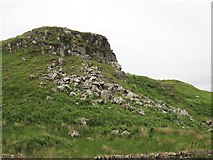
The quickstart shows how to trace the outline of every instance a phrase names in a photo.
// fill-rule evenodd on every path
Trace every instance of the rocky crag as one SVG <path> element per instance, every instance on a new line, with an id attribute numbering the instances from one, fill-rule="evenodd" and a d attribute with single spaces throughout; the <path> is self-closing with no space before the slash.
<path id="1" fill-rule="evenodd" d="M 95 59 L 101 62 L 110 63 L 116 66 L 119 70 L 120 65 L 117 62 L 116 56 L 111 49 L 110 45 L 105 37 L 101 35 L 89 33 L 86 33 L 70 30 L 66 28 L 54 27 L 44 27 L 35 29 L 11 40 L 3 46 L 5 50 L 6 48 L 10 52 L 16 51 L 20 49 L 27 49 L 30 53 L 47 54 L 47 53 L 56 55 L 57 53 L 63 57 L 66 55 L 71 55 L 78 56 L 84 59 Z M 30 47 L 30 51 L 29 50 Z"/>

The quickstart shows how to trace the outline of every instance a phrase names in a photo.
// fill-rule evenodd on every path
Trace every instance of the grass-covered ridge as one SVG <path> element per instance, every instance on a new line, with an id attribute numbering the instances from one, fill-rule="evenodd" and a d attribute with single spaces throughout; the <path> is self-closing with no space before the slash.
<path id="1" fill-rule="evenodd" d="M 92 104 L 93 96 L 83 101 L 79 96 L 73 97 L 64 92 L 52 91 L 55 84 L 51 81 L 45 82 L 42 75 L 46 74 L 47 66 L 62 56 L 58 54 L 52 54 L 44 50 L 44 54 L 31 52 L 31 48 L 21 48 L 10 51 L 4 46 L 15 41 L 19 38 L 31 35 L 31 31 L 13 39 L 3 41 L 3 52 L 2 56 L 3 68 L 3 84 L 2 88 L 3 92 L 2 118 L 3 132 L 3 153 L 12 154 L 16 154 L 20 153 L 27 157 L 93 157 L 98 155 L 111 154 L 137 154 L 151 152 L 176 152 L 186 150 L 190 150 L 211 149 L 211 134 L 207 131 L 209 127 L 205 122 L 210 119 L 211 105 L 211 93 L 206 91 L 201 91 L 190 85 L 179 81 L 164 81 L 154 80 L 147 77 L 128 74 L 124 74 L 121 78 L 117 78 L 115 68 L 107 63 L 100 62 L 95 59 L 86 59 L 78 56 L 68 55 L 64 56 L 64 64 L 62 67 L 64 72 L 77 75 L 83 75 L 82 64 L 87 63 L 100 68 L 100 72 L 105 82 L 109 82 L 114 81 L 137 94 L 148 98 L 155 102 L 162 100 L 168 107 L 172 106 L 187 110 L 194 120 L 191 120 L 187 117 L 178 115 L 174 113 L 163 113 L 153 107 L 140 106 L 136 104 L 132 107 L 141 107 L 144 111 L 146 115 L 141 115 L 131 108 L 127 109 L 120 105 L 108 101 L 102 104 Z M 70 130 L 76 130 L 80 133 L 79 137 L 73 138 L 67 135 Z M 86 125 L 82 125 L 81 118 L 87 119 Z M 51 42 L 53 46 L 56 45 L 54 41 L 56 37 L 52 37 Z M 129 135 L 120 135 L 124 131 L 129 131 Z M 45 40 L 45 43 L 51 43 Z M 121 93 L 114 93 L 119 95 Z M 114 132 L 116 129 L 118 133 Z M 33 79 L 31 75 L 34 75 Z"/>

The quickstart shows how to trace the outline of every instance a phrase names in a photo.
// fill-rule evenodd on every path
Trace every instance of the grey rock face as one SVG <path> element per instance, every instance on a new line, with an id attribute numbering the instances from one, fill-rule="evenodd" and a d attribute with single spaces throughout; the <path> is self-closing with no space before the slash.
<path id="1" fill-rule="evenodd" d="M 5 45 L 2 47 L 10 52 L 16 51 L 20 49 L 27 48 L 31 48 L 32 52 L 36 52 L 44 54 L 47 53 L 53 54 L 57 54 L 63 57 L 67 55 L 71 55 L 78 56 L 85 59 L 95 59 L 101 62 L 107 63 L 113 65 L 117 70 L 121 70 L 121 66 L 118 63 L 115 55 L 111 49 L 109 44 L 107 38 L 101 35 L 90 33 L 85 33 L 71 30 L 66 28 L 56 27 L 44 27 L 35 29 L 26 33 L 21 36 L 23 38 L 16 38 L 14 41 L 3 44 Z"/>

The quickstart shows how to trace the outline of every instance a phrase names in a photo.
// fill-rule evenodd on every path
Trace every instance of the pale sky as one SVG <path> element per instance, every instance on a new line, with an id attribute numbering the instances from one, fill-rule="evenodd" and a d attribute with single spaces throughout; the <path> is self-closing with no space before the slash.
<path id="1" fill-rule="evenodd" d="M 54 26 L 65 27 L 76 30 L 81 31 L 97 33 L 107 37 L 112 49 L 115 53 L 120 64 L 122 65 L 123 71 L 138 75 L 146 76 L 156 79 L 177 79 L 191 84 L 203 90 L 211 90 L 211 0 L 0 0 L 0 40 L 6 39 L 12 37 L 41 26 Z"/>

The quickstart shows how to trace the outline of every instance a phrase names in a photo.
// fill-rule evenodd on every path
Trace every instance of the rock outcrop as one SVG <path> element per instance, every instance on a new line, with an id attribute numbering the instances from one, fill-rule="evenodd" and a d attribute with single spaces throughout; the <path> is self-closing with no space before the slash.
<path id="1" fill-rule="evenodd" d="M 148 97 L 147 97 L 142 94 L 137 94 L 121 85 L 113 81 L 108 83 L 105 78 L 101 73 L 100 68 L 91 64 L 88 64 L 86 61 L 82 62 L 82 68 L 80 69 L 83 74 L 82 75 L 78 75 L 66 72 L 63 69 L 63 65 L 60 64 L 60 61 L 64 63 L 63 58 L 59 58 L 56 62 L 55 60 L 47 66 L 45 74 L 43 74 L 41 78 L 43 83 L 48 83 L 52 81 L 56 87 L 51 89 L 55 92 L 63 92 L 67 93 L 70 97 L 74 97 L 79 99 L 82 101 L 89 100 L 93 105 L 109 103 L 116 104 L 122 106 L 122 107 L 142 116 L 147 116 L 143 108 L 151 108 L 159 111 L 165 114 L 175 114 L 178 116 L 185 116 L 192 120 L 193 120 L 192 116 L 185 110 L 177 107 L 169 106 L 160 100 L 152 100 Z M 29 78 L 35 77 L 34 75 L 30 75 Z"/>
<path id="2" fill-rule="evenodd" d="M 95 59 L 101 62 L 113 64 L 112 65 L 119 70 L 121 70 L 121 66 L 118 63 L 115 55 L 111 49 L 106 37 L 98 34 L 80 32 L 72 30 L 66 28 L 54 27 L 41 27 L 25 33 L 22 35 L 15 38 L 9 39 L 7 43 L 4 43 L 3 49 L 4 49 L 12 53 L 13 52 L 21 49 L 29 51 L 35 54 L 57 54 L 63 57 L 67 55 L 72 55 L 81 57 L 84 59 Z"/>

